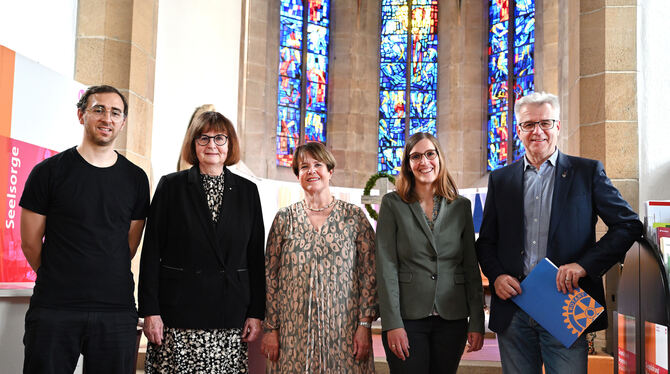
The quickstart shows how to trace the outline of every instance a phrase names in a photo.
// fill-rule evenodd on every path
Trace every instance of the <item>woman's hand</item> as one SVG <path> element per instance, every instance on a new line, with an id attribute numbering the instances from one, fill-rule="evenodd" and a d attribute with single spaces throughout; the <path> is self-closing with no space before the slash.
<path id="1" fill-rule="evenodd" d="M 164 326 L 160 315 L 153 315 L 144 317 L 144 322 L 143 331 L 148 340 L 152 343 L 157 345 L 161 345 L 163 340 L 163 330 Z"/>
<path id="2" fill-rule="evenodd" d="M 270 361 L 275 362 L 279 359 L 279 349 L 278 332 L 278 328 L 265 333 L 262 340 L 261 347 L 261 353 L 267 357 Z"/>
<path id="3" fill-rule="evenodd" d="M 398 358 L 404 361 L 409 355 L 409 344 L 406 332 L 404 328 L 398 328 L 387 331 L 387 342 L 390 349 Z"/>
<path id="4" fill-rule="evenodd" d="M 467 345 L 468 347 L 467 352 L 471 352 L 480 350 L 483 346 L 483 334 L 478 332 L 469 332 L 467 335 Z"/>
<path id="5" fill-rule="evenodd" d="M 367 357 L 371 348 L 371 329 L 359 325 L 355 333 L 353 342 L 354 348 L 353 353 L 356 360 L 361 361 Z"/>
<path id="6" fill-rule="evenodd" d="M 243 327 L 241 337 L 243 342 L 249 343 L 254 341 L 260 336 L 261 330 L 261 320 L 256 318 L 247 318 Z"/>

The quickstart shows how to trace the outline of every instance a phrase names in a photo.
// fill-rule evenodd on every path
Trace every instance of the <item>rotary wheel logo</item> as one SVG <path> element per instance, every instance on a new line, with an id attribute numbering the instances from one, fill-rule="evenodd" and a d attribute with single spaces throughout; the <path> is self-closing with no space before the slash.
<path id="1" fill-rule="evenodd" d="M 569 299 L 565 300 L 566 305 L 562 307 L 564 311 L 562 314 L 565 318 L 564 322 L 573 334 L 579 334 L 585 330 L 587 326 L 597 318 L 604 309 L 602 306 L 597 306 L 595 300 L 584 291 L 576 292 L 578 291 L 574 290 L 568 294 Z"/>

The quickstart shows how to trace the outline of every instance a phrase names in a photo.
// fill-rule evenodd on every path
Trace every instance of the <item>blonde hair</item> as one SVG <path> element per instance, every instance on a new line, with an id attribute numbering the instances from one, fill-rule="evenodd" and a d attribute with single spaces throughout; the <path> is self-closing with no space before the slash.
<path id="1" fill-rule="evenodd" d="M 447 169 L 441 148 L 437 139 L 432 134 L 420 132 L 413 135 L 408 139 L 405 146 L 401 168 L 396 184 L 396 191 L 404 202 L 409 203 L 418 201 L 418 197 L 414 189 L 415 185 L 415 178 L 410 166 L 410 153 L 417 143 L 424 139 L 430 140 L 433 144 L 437 152 L 440 166 L 438 176 L 433 185 L 436 194 L 445 198 L 450 202 L 454 200 L 458 197 L 458 190 L 454 180 Z"/>
<path id="2" fill-rule="evenodd" d="M 328 171 L 332 171 L 336 165 L 335 159 L 331 152 L 320 142 L 308 142 L 297 147 L 294 153 L 292 164 L 292 168 L 295 175 L 298 176 L 299 172 L 299 164 L 305 158 L 305 154 L 309 154 L 318 161 L 323 162 L 326 166 Z"/>

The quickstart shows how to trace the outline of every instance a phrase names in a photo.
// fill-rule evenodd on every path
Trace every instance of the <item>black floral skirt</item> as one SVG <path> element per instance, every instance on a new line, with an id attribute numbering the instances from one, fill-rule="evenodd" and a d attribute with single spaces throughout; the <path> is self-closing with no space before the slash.
<path id="1" fill-rule="evenodd" d="M 210 330 L 190 329 L 183 329 L 164 327 L 163 344 L 159 346 L 149 342 L 146 355 L 145 370 L 146 374 L 162 373 L 160 374 L 179 373 L 248 373 L 248 361 L 247 344 L 241 341 L 241 329 L 214 329 Z"/>

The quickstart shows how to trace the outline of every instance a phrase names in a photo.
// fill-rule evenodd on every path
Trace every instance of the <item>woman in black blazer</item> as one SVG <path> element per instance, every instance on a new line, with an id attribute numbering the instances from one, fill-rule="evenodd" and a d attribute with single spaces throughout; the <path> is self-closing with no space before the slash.
<path id="1" fill-rule="evenodd" d="M 188 170 L 170 174 L 161 178 L 152 201 L 142 252 L 139 285 L 139 315 L 145 318 L 144 332 L 149 341 L 145 367 L 146 373 L 217 372 L 248 372 L 246 343 L 254 340 L 259 336 L 264 315 L 265 282 L 264 273 L 264 230 L 259 195 L 255 184 L 230 172 L 225 166 L 235 164 L 239 159 L 239 142 L 231 122 L 218 112 L 206 112 L 197 117 L 187 135 L 193 140 L 182 148 L 182 157 L 194 166 Z"/>

